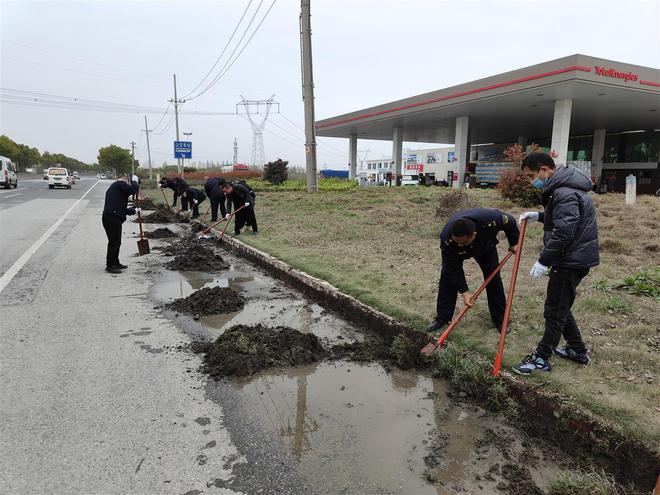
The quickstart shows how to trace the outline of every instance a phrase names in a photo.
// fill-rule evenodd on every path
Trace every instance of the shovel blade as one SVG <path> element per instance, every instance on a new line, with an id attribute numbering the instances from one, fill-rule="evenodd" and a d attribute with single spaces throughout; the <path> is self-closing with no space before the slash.
<path id="1" fill-rule="evenodd" d="M 137 241 L 138 251 L 140 256 L 142 256 L 150 253 L 150 248 L 148 239 L 142 239 Z"/>
<path id="2" fill-rule="evenodd" d="M 425 356 L 431 356 L 439 347 L 437 343 L 438 342 L 429 342 L 425 347 L 420 350 L 421 354 Z"/>

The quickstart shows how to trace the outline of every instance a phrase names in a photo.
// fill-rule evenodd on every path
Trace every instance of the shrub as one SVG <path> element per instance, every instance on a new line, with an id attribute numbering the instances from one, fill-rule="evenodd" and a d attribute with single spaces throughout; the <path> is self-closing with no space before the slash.
<path id="1" fill-rule="evenodd" d="M 502 198 L 507 199 L 518 205 L 527 207 L 539 205 L 541 201 L 541 193 L 530 184 L 528 179 L 523 175 L 521 171 L 514 169 L 502 170 L 499 177 L 498 190 Z"/>
<path id="2" fill-rule="evenodd" d="M 436 210 L 436 218 L 447 219 L 462 209 L 473 208 L 476 204 L 475 202 L 466 189 L 461 188 L 441 193 L 438 199 L 438 204 Z"/>
<path id="3" fill-rule="evenodd" d="M 284 161 L 278 158 L 276 161 L 268 162 L 265 166 L 263 175 L 264 179 L 274 185 L 278 185 L 284 183 L 288 178 L 288 170 L 287 172 L 288 161 Z"/>

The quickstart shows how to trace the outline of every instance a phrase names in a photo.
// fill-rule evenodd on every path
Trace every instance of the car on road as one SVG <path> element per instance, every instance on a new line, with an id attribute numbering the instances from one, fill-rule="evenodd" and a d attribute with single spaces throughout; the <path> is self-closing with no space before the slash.
<path id="1" fill-rule="evenodd" d="M 64 187 L 71 190 L 72 178 L 69 174 L 68 169 L 61 167 L 52 167 L 48 169 L 48 183 L 49 189 L 53 189 L 57 187 Z"/>
<path id="2" fill-rule="evenodd" d="M 107 179 L 107 175 L 105 174 L 101 174 L 100 177 L 100 179 Z"/>
<path id="3" fill-rule="evenodd" d="M 79 172 L 75 171 L 74 170 L 73 175 L 76 180 L 80 180 L 80 177 Z"/>
<path id="4" fill-rule="evenodd" d="M 17 171 L 16 167 L 9 158 L 0 155 L 0 185 L 6 189 L 8 189 L 12 187 L 17 188 Z"/>
<path id="5" fill-rule="evenodd" d="M 71 183 L 72 184 L 76 184 L 76 179 L 74 173 L 72 171 L 68 171 L 69 176 Z"/>

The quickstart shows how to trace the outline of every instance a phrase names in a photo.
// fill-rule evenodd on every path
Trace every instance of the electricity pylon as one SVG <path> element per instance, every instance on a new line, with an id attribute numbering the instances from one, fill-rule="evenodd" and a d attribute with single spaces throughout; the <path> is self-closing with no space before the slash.
<path id="1" fill-rule="evenodd" d="M 277 105 L 277 113 L 279 113 L 279 103 L 274 101 L 275 95 L 266 100 L 249 100 L 241 95 L 241 102 L 236 104 L 236 112 L 240 115 L 239 106 L 244 107 L 245 113 L 251 125 L 253 133 L 253 139 L 251 161 L 251 166 L 262 167 L 265 163 L 265 154 L 263 140 L 263 132 L 269 115 L 271 111 L 272 106 Z"/>

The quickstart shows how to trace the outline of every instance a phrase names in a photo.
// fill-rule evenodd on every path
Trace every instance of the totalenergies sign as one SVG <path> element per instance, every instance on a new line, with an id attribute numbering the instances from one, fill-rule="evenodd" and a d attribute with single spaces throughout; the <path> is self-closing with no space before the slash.
<path id="1" fill-rule="evenodd" d="M 621 72 L 616 70 L 612 68 L 607 68 L 600 66 L 595 66 L 595 71 L 597 75 L 599 75 L 618 79 L 622 79 L 626 81 L 636 81 L 639 79 L 639 75 L 631 72 Z"/>

